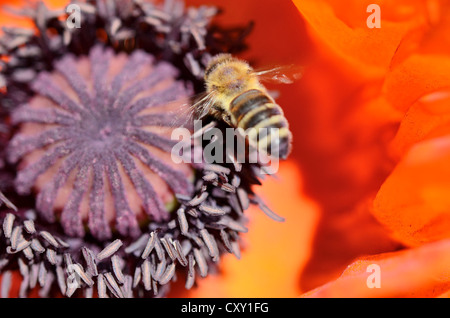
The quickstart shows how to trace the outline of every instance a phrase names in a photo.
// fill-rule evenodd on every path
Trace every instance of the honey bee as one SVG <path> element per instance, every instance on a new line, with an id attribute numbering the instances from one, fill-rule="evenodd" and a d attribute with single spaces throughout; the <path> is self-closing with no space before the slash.
<path id="1" fill-rule="evenodd" d="M 291 151 L 292 134 L 289 129 L 289 124 L 281 108 L 274 100 L 260 81 L 270 73 L 273 80 L 284 83 L 289 83 L 290 79 L 279 72 L 280 68 L 259 72 L 255 71 L 248 63 L 229 54 L 219 54 L 212 58 L 205 71 L 204 77 L 206 92 L 206 96 L 194 104 L 199 114 L 199 119 L 209 114 L 235 128 L 241 128 L 245 131 L 250 131 L 247 136 L 250 143 L 254 145 L 259 149 L 265 149 L 268 154 L 285 160 Z M 260 131 L 266 131 L 263 136 Z M 278 149 L 275 154 L 273 149 Z M 274 131 L 279 133 L 275 135 Z"/>

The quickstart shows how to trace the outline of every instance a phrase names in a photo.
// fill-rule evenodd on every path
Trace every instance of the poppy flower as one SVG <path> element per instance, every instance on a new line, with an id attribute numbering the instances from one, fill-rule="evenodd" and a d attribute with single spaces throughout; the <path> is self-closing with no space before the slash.
<path id="1" fill-rule="evenodd" d="M 76 295 L 108 297 L 164 296 L 179 274 L 184 277 L 186 290 L 192 288 L 199 276 L 204 277 L 214 271 L 224 252 L 240 257 L 240 234 L 248 231 L 244 212 L 251 205 L 257 205 L 270 217 L 281 220 L 253 191 L 253 185 L 258 184 L 263 167 L 258 163 L 241 164 L 235 159 L 222 164 L 172 162 L 175 141 L 169 139 L 174 123 L 174 112 L 184 112 L 189 99 L 203 83 L 201 77 L 212 56 L 219 53 L 241 51 L 247 27 L 228 29 L 211 26 L 210 21 L 219 11 L 214 7 L 206 6 L 185 8 L 183 2 L 148 3 L 98 0 L 75 3 L 84 24 L 79 30 L 70 28 L 66 21 L 70 16 L 62 10 L 51 10 L 42 2 L 35 3 L 35 8 L 20 11 L 32 19 L 35 29 L 6 28 L 2 43 L 3 66 L 2 73 L 4 90 L 2 100 L 6 118 L 11 121 L 8 132 L 11 136 L 5 151 L 8 162 L 15 171 L 14 187 L 6 191 L 18 196 L 19 207 L 1 214 L 4 251 L 1 260 L 2 268 L 8 273 L 2 277 L 2 295 L 9 295 L 12 271 L 18 268 L 22 278 L 18 296 L 24 297 L 37 286 L 41 296 L 53 295 L 56 285 L 61 294 L 69 297 Z M 220 123 L 212 121 L 196 134 L 204 134 L 215 125 L 222 130 Z M 180 156 L 195 155 L 199 145 L 194 144 L 193 154 L 185 150 Z M 32 206 L 21 205 L 30 200 Z"/>
<path id="2" fill-rule="evenodd" d="M 447 174 L 445 160 L 447 156 L 448 122 L 448 86 L 450 82 L 446 75 L 441 75 L 450 59 L 448 54 L 449 42 L 439 40 L 442 33 L 448 31 L 450 26 L 444 17 L 449 8 L 448 4 L 442 2 L 434 16 L 434 20 L 426 27 L 411 34 L 398 49 L 402 56 L 394 60 L 393 68 L 387 75 L 384 89 L 393 106 L 405 112 L 398 132 L 391 146 L 392 155 L 400 160 L 398 165 L 381 188 L 375 201 L 374 212 L 377 217 L 388 226 L 396 236 L 406 244 L 413 246 L 450 237 L 449 214 L 442 207 L 446 201 L 447 195 L 446 178 Z M 402 194 L 398 197 L 387 200 L 392 186 L 404 188 L 410 195 L 406 198 Z M 406 184 L 413 176 L 415 185 L 414 189 L 407 189 Z M 404 94 L 406 89 L 410 93 L 408 97 Z M 398 219 L 394 211 L 400 212 Z M 399 203 L 403 208 L 397 210 Z M 386 211 L 391 211 L 388 217 Z M 401 86 L 403 91 L 398 91 Z"/>
<path id="3" fill-rule="evenodd" d="M 359 259 L 348 266 L 339 278 L 332 282 L 324 285 L 303 295 L 305 297 L 420 297 L 444 297 L 450 285 L 449 278 L 449 259 L 448 255 L 449 243 L 447 239 L 419 247 L 390 253 L 374 255 Z M 381 273 L 379 287 L 367 288 L 376 282 L 371 281 L 371 267 L 375 265 L 380 269 Z"/>
<path id="4" fill-rule="evenodd" d="M 216 5 L 224 11 L 212 21 L 221 27 L 235 32 L 219 33 L 204 43 L 219 51 L 231 51 L 261 68 L 282 64 L 297 64 L 305 67 L 302 79 L 292 85 L 266 85 L 279 92 L 278 104 L 282 105 L 294 136 L 293 152 L 289 160 L 281 164 L 278 178 L 264 180 L 261 188 L 241 183 L 244 192 L 252 197 L 254 191 L 287 220 L 283 223 L 275 223 L 254 207 L 245 212 L 248 223 L 234 213 L 225 237 L 236 241 L 228 247 L 213 229 L 199 227 L 189 218 L 189 227 L 206 245 L 201 257 L 191 252 L 184 271 L 173 271 L 173 265 L 185 263 L 176 246 L 184 242 L 172 232 L 185 230 L 183 216 L 191 218 L 186 209 L 171 223 L 158 223 L 159 231 L 152 231 L 128 240 L 111 240 L 99 247 L 82 241 L 82 267 L 50 243 L 54 240 L 62 247 L 65 242 L 50 228 L 38 228 L 38 242 L 48 250 L 50 260 L 63 259 L 66 264 L 72 262 L 80 272 L 83 286 L 90 286 L 92 277 L 109 296 L 130 296 L 129 268 L 138 269 L 136 276 L 164 268 L 155 283 L 148 279 L 140 282 L 141 295 L 150 295 L 148 289 L 158 287 L 161 295 L 173 297 L 343 297 L 447 297 L 450 289 L 447 196 L 447 149 L 448 47 L 442 37 L 449 29 L 445 18 L 448 3 L 438 0 L 396 1 L 376 1 L 381 9 L 381 29 L 367 27 L 368 7 L 374 1 L 336 1 L 330 0 L 251 1 L 241 3 L 208 1 L 207 5 Z M 21 260 L 16 271 L 6 271 L 0 279 L 5 296 L 25 295 L 28 285 L 38 286 L 41 270 Z M 137 248 L 141 256 L 162 228 L 167 235 L 160 244 L 168 253 L 164 267 L 160 262 L 131 260 L 131 265 L 124 266 L 123 245 L 130 249 Z M 30 211 L 2 216 L 9 236 L 29 235 L 32 225 Z M 201 81 L 196 82 L 193 61 L 202 67 L 202 59 L 191 46 L 183 53 L 195 53 L 186 59 L 168 58 L 194 85 L 194 89 L 201 88 Z M 185 277 L 172 285 L 169 293 L 161 280 L 170 280 L 177 275 Z M 52 278 L 61 290 L 62 262 Z M 224 202 L 212 195 L 215 203 L 236 210 L 235 201 Z M 21 125 L 27 122 L 25 115 L 19 112 L 11 118 Z M 92 37 L 104 41 L 110 29 L 106 29 Z M 249 21 L 255 22 L 252 32 L 240 27 Z M 112 45 L 117 52 L 130 50 L 130 42 L 122 47 Z M 187 4 L 197 6 L 206 4 L 204 0 L 188 0 Z M 45 281 L 44 288 L 27 294 L 46 296 Z M 214 242 L 219 245 L 220 263 L 212 261 L 217 256 Z M 186 196 L 177 196 L 180 203 L 189 206 Z M 23 158 L 23 153 L 13 149 L 12 157 Z M 52 8 L 61 7 L 61 1 L 47 3 Z M 189 45 L 199 46 L 198 38 L 192 37 Z M 154 246 L 151 252 L 154 260 L 160 260 Z M 249 49 L 241 51 L 243 35 Z M 206 278 L 193 280 L 193 272 L 202 275 Z M 90 296 L 94 290 L 86 287 L 85 296 Z M 6 184 L 12 180 L 4 169 Z M 99 276 L 91 275 L 98 264 Z M 23 240 L 15 240 L 15 251 Z M 16 94 L 16 98 L 26 98 L 27 94 Z M 65 286 L 66 295 L 75 292 Z M 152 15 L 146 23 L 156 23 Z M 4 136 L 6 146 L 12 136 Z M 38 192 L 44 190 L 28 182 Z M 79 226 L 76 235 L 84 235 Z M 89 56 L 87 51 L 76 55 Z M 136 199 L 140 193 L 135 186 Z M 115 59 L 114 51 L 108 58 Z M 119 277 L 125 272 L 123 282 Z"/>

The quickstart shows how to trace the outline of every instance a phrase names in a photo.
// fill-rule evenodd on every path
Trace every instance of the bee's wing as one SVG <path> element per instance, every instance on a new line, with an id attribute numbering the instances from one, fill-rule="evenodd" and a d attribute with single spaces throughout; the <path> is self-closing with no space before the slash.
<path id="1" fill-rule="evenodd" d="M 174 109 L 170 113 L 172 120 L 163 126 L 170 129 L 181 127 L 191 128 L 195 119 L 201 119 L 209 113 L 214 101 L 214 93 L 202 93 L 191 97 L 192 103 L 185 103 Z"/>
<path id="2" fill-rule="evenodd" d="M 292 84 L 303 76 L 304 68 L 300 66 L 296 65 L 288 65 L 286 66 L 278 66 L 273 68 L 262 70 L 256 70 L 254 75 L 257 75 L 261 81 L 265 82 L 281 84 Z"/>
<path id="3" fill-rule="evenodd" d="M 212 106 L 213 106 L 215 98 L 214 99 L 215 93 L 216 92 L 211 92 L 207 94 L 205 93 L 202 98 L 198 99 L 194 104 L 192 107 L 196 109 L 197 115 L 197 119 L 201 119 L 208 115 L 210 112 Z"/>

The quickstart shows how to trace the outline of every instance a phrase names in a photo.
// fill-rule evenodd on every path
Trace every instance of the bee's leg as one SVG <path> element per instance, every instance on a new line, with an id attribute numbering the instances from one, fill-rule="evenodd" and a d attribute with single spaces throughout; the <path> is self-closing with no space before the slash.
<path id="1" fill-rule="evenodd" d="M 225 113 L 222 113 L 222 120 L 228 124 L 228 125 L 233 127 L 234 126 L 231 119 L 231 116 Z"/>
<path id="2" fill-rule="evenodd" d="M 216 118 L 219 120 L 221 119 L 222 120 L 230 126 L 234 126 L 232 122 L 231 116 L 218 105 L 217 104 L 213 104 L 211 108 L 211 114 Z"/>

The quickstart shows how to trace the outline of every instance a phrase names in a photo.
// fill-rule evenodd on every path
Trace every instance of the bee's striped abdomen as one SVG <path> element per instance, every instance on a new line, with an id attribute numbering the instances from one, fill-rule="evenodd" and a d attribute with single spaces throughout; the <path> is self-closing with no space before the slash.
<path id="1" fill-rule="evenodd" d="M 288 127 L 288 123 L 284 116 L 282 109 L 264 92 L 260 90 L 254 89 L 245 92 L 234 98 L 230 105 L 230 112 L 237 127 L 245 130 L 252 129 L 249 133 L 249 139 L 261 146 L 270 154 L 285 159 L 290 152 L 291 134 Z M 272 140 L 272 136 L 275 137 L 274 133 L 278 133 L 278 136 Z"/>
<path id="2" fill-rule="evenodd" d="M 230 111 L 236 122 L 238 127 L 242 119 L 253 110 L 258 109 L 268 103 L 273 101 L 260 90 L 253 89 L 245 92 L 239 95 L 231 101 L 230 106 Z"/>

